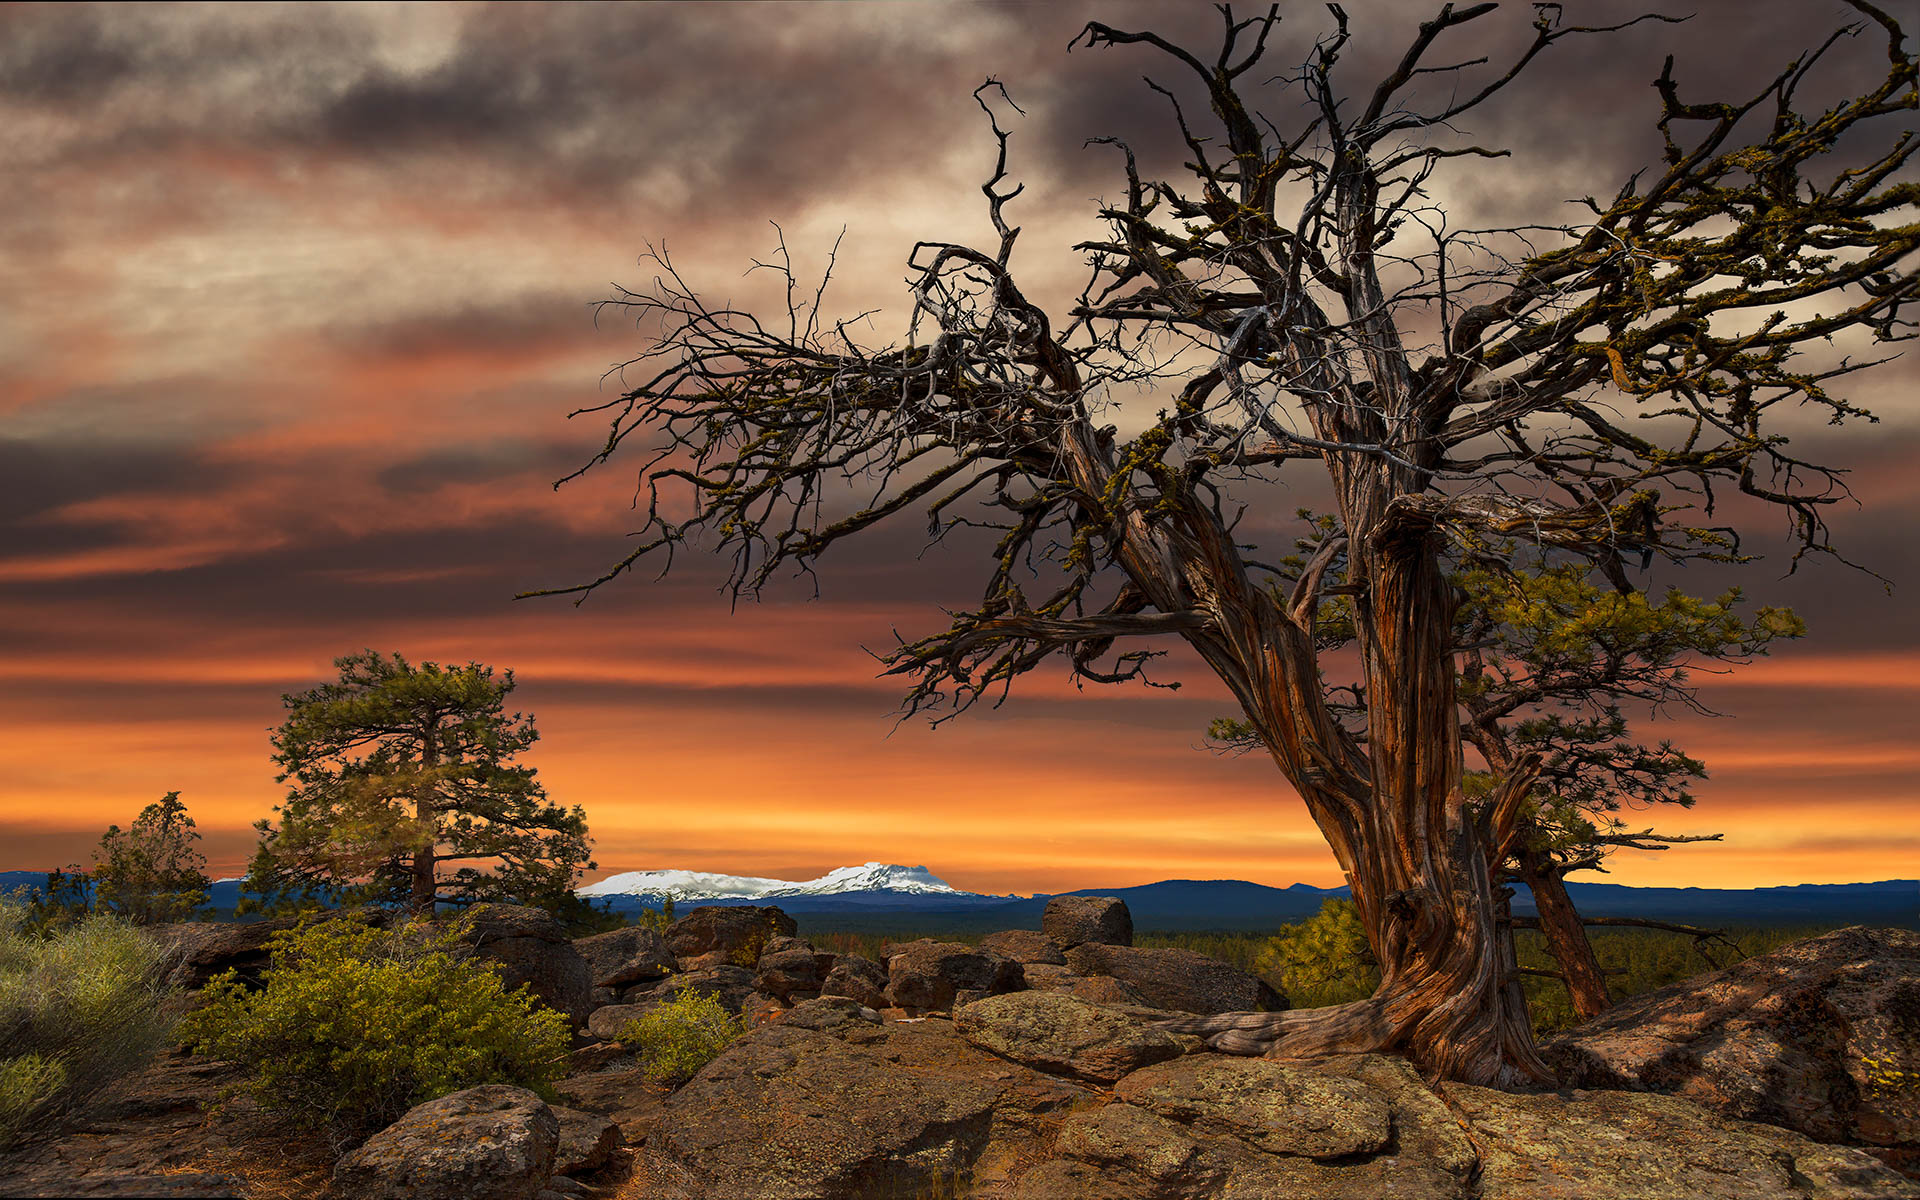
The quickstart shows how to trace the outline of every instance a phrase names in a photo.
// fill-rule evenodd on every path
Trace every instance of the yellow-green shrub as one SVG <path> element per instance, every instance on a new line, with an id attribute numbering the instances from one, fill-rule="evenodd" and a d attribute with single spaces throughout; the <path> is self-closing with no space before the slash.
<path id="1" fill-rule="evenodd" d="M 164 947 L 116 917 L 100 913 L 39 930 L 31 927 L 24 904 L 0 896 L 0 1147 L 51 1129 L 105 1094 L 110 1085 L 142 1069 L 164 1044 L 169 1023 L 161 1008 L 171 990 L 163 983 Z"/>
<path id="2" fill-rule="evenodd" d="M 1353 901 L 1328 898 L 1317 915 L 1297 923 L 1285 925 L 1275 932 L 1255 960 L 1256 971 L 1274 983 L 1294 1008 L 1316 1007 L 1366 998 L 1379 986 L 1380 975 Z"/>
<path id="3" fill-rule="evenodd" d="M 464 957 L 460 927 L 409 923 L 389 931 L 334 917 L 274 936 L 261 990 L 249 992 L 231 971 L 208 984 L 209 1003 L 186 1020 L 184 1042 L 199 1052 L 244 1064 L 251 1072 L 245 1088 L 262 1104 L 307 1123 L 349 1130 L 387 1125 L 415 1104 L 483 1083 L 509 1083 L 554 1099 L 550 1084 L 562 1074 L 571 1042 L 566 1017 L 538 1005 L 524 987 L 508 992 L 487 965 Z"/>
<path id="4" fill-rule="evenodd" d="M 634 1049 L 638 1061 L 650 1080 L 677 1085 L 686 1081 L 745 1032 L 743 1019 L 727 1011 L 715 994 L 688 989 L 626 1024 L 619 1032 L 617 1041 Z"/>

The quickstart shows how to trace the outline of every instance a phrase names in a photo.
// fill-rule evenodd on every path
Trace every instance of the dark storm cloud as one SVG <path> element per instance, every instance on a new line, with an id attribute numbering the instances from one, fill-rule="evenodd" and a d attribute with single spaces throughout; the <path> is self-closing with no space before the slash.
<path id="1" fill-rule="evenodd" d="M 78 502 L 134 492 L 223 485 L 237 473 L 233 465 L 210 463 L 195 448 L 108 440 L 44 440 L 0 436 L 0 558 L 22 548 L 16 537 L 31 536 L 19 527 L 30 518 Z"/>

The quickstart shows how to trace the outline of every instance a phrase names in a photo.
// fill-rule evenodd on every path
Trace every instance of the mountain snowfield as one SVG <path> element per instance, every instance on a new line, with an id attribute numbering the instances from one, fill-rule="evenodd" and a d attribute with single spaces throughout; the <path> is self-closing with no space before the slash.
<path id="1" fill-rule="evenodd" d="M 759 877 L 747 877 L 674 869 L 624 872 L 576 889 L 577 895 L 587 898 L 622 896 L 671 896 L 676 900 L 766 899 L 881 891 L 903 894 L 959 898 L 1006 899 L 959 891 L 935 876 L 923 865 L 912 867 L 872 862 L 836 869 L 816 879 L 801 882 Z"/>

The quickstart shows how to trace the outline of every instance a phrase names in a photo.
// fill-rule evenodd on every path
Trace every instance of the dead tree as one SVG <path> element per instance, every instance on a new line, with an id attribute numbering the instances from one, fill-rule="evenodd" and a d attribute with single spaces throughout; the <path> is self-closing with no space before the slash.
<path id="1" fill-rule="evenodd" d="M 1219 677 L 1324 834 L 1347 879 L 1383 970 L 1377 995 L 1330 1009 L 1197 1018 L 1187 1024 L 1230 1053 L 1397 1050 L 1437 1077 L 1500 1084 L 1544 1075 L 1496 934 L 1493 868 L 1540 767 L 1523 757 L 1481 803 L 1464 793 L 1449 556 L 1497 538 L 1522 538 L 1631 589 L 1624 562 L 1737 555 L 1732 532 L 1711 526 L 1715 489 L 1733 489 L 1782 507 L 1796 518 L 1803 552 L 1828 546 L 1821 508 L 1843 494 L 1837 475 L 1800 460 L 1776 430 L 1781 406 L 1815 405 L 1839 420 L 1865 415 L 1832 387 L 1864 362 L 1802 363 L 1797 352 L 1854 329 L 1886 342 L 1912 337 L 1917 190 L 1897 175 L 1913 152 L 1916 67 L 1893 20 L 1860 0 L 1861 22 L 1801 57 L 1744 102 L 1690 103 L 1668 69 L 1657 80 L 1666 155 L 1570 226 L 1452 230 L 1424 191 L 1433 172 L 1498 156 L 1451 131 L 1564 39 L 1608 31 L 1561 23 L 1559 6 L 1538 6 L 1531 41 L 1511 64 L 1428 63 L 1495 6 L 1441 7 L 1385 78 L 1348 90 L 1344 11 L 1290 76 L 1284 109 L 1249 108 L 1242 85 L 1261 83 L 1279 15 L 1226 20 L 1220 52 L 1208 61 L 1157 35 L 1090 23 L 1075 44 L 1142 49 L 1204 88 L 1212 116 L 1205 128 L 1164 88 L 1189 161 L 1163 178 L 1116 140 L 1125 192 L 1100 210 L 1111 234 L 1081 247 L 1093 270 L 1078 303 L 1056 318 L 1017 285 L 1001 92 L 979 90 L 1000 152 L 983 190 L 998 242 L 985 248 L 927 240 L 909 256 L 913 315 L 901 344 L 869 347 L 802 285 L 775 321 L 704 302 L 665 261 L 653 291 L 618 295 L 657 335 L 612 414 L 601 462 L 632 441 L 653 441 L 640 470 L 646 522 L 632 551 L 582 592 L 705 534 L 731 555 L 736 596 L 908 508 L 925 508 L 936 530 L 991 520 L 1000 534 L 979 607 L 889 655 L 890 670 L 913 679 L 907 709 L 962 709 L 1058 653 L 1083 681 L 1146 680 L 1155 640 L 1180 639 Z M 1266 566 L 1235 537 L 1236 505 L 1275 506 L 1266 484 L 1289 463 L 1325 472 L 1334 492 L 1332 522 L 1298 572 Z M 1798 113 L 1795 90 L 1836 40 L 1854 32 L 1886 39 L 1886 77 L 1822 113 Z M 1332 597 L 1349 599 L 1364 699 L 1364 742 L 1332 710 L 1316 625 Z M 1168 397 L 1168 407 L 1131 438 L 1101 419 L 1143 386 Z M 1843 169 L 1826 156 L 1842 134 L 1884 142 Z M 1416 102 L 1409 86 L 1439 77 L 1460 83 L 1446 103 Z"/>

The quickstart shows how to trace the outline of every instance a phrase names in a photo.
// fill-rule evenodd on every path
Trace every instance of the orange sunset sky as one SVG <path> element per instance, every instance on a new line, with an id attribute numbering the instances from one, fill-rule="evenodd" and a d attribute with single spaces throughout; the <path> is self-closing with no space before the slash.
<path id="1" fill-rule="evenodd" d="M 638 254 L 664 242 L 690 282 L 746 308 L 775 298 L 748 264 L 773 250 L 778 220 L 803 275 L 815 277 L 845 227 L 830 311 L 871 317 L 876 343 L 902 331 L 906 255 L 917 236 L 988 237 L 980 194 L 993 146 L 970 91 L 991 74 L 1019 100 L 1009 167 L 1029 188 L 1012 209 L 1028 291 L 1061 309 L 1077 287 L 1095 197 L 1119 192 L 1113 155 L 1081 144 L 1109 132 L 1164 151 L 1165 113 L 1139 75 L 1172 73 L 1143 50 L 1065 51 L 1089 11 L 1070 5 L 663 6 L 0 7 L 0 870 L 82 861 L 103 828 L 176 788 L 200 824 L 213 874 L 237 874 L 280 792 L 267 753 L 282 694 L 322 683 L 335 656 L 363 648 L 513 669 L 543 737 L 530 756 L 554 799 L 586 808 L 601 871 L 671 867 L 801 879 L 868 859 L 924 866 L 960 889 L 1028 893 L 1192 877 L 1337 884 L 1327 847 L 1270 762 L 1208 753 L 1201 732 L 1231 709 L 1223 688 L 1174 654 L 1179 691 L 1071 686 L 1064 664 L 1036 671 L 999 710 L 895 723 L 901 688 L 866 652 L 945 627 L 941 611 L 975 604 L 984 559 L 965 543 L 920 556 L 925 521 L 900 520 L 822 560 L 819 597 L 798 583 L 729 611 L 721 563 L 684 556 L 664 581 L 643 570 L 574 606 L 513 593 L 588 579 L 624 552 L 635 464 L 616 462 L 554 491 L 605 437 L 603 419 L 565 414 L 618 393 L 605 370 L 645 349 L 644 331 L 588 307 L 616 285 L 647 286 Z M 1916 518 L 1920 516 L 1920 374 L 1908 357 L 1841 385 L 1881 423 L 1792 428 L 1807 457 L 1848 469 L 1857 502 L 1833 513 L 1834 543 L 1896 586 L 1824 560 L 1786 577 L 1779 515 L 1746 513 L 1751 548 L 1774 553 L 1737 575 L 1695 567 L 1651 580 L 1709 592 L 1737 579 L 1757 601 L 1794 605 L 1811 636 L 1701 690 L 1720 717 L 1632 714 L 1711 766 L 1695 809 L 1647 816 L 1667 833 L 1724 832 L 1725 844 L 1619 858 L 1615 883 L 1738 887 L 1920 876 Z M 1559 47 L 1466 132 L 1515 154 L 1442 173 L 1433 192 L 1463 224 L 1567 219 L 1566 198 L 1610 193 L 1657 150 L 1655 78 L 1665 53 L 1703 98 L 1750 91 L 1850 13 L 1822 0 L 1703 6 L 1692 22 Z M 1436 4 L 1353 0 L 1356 80 L 1394 57 Z M 1101 4 L 1100 19 L 1213 44 L 1215 19 L 1200 5 Z M 1480 23 L 1456 57 L 1506 59 L 1529 34 L 1523 3 Z M 1322 7 L 1304 4 L 1282 24 L 1274 71 L 1298 62 L 1322 26 Z M 1871 38 L 1836 51 L 1827 90 L 1876 76 Z M 1304 468 L 1271 494 L 1281 515 L 1317 494 Z M 1614 20 L 1638 8 L 1597 1 L 1578 8 Z"/>

